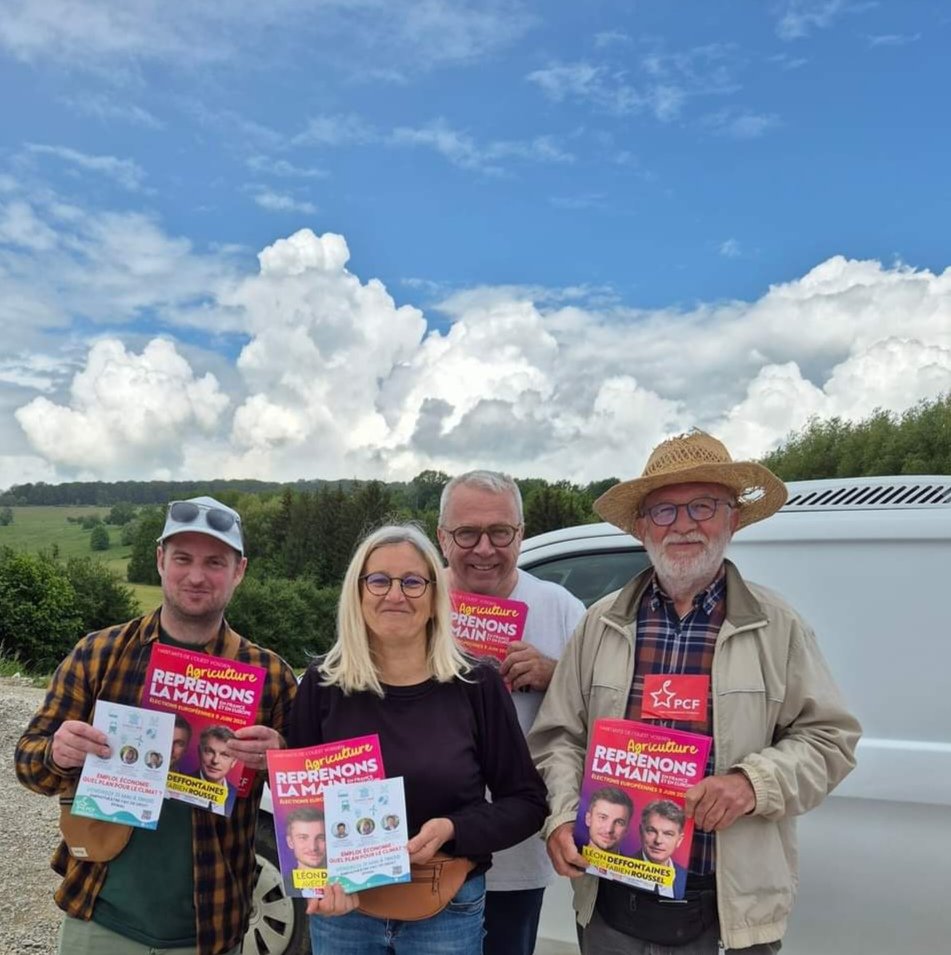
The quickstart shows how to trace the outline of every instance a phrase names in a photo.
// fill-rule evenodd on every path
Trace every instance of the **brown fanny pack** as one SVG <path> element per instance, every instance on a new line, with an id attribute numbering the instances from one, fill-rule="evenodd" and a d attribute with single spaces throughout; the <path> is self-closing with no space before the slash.
<path id="1" fill-rule="evenodd" d="M 373 917 L 406 921 L 417 921 L 431 917 L 444 909 L 459 891 L 475 864 L 465 857 L 452 857 L 438 852 L 428 863 L 411 865 L 411 881 L 360 891 L 358 911 Z"/>
<path id="2" fill-rule="evenodd" d="M 59 827 L 70 854 L 76 859 L 93 862 L 106 862 L 112 860 L 122 852 L 130 840 L 133 827 L 125 824 L 105 821 L 72 814 L 75 786 L 59 797 L 60 811 Z"/>

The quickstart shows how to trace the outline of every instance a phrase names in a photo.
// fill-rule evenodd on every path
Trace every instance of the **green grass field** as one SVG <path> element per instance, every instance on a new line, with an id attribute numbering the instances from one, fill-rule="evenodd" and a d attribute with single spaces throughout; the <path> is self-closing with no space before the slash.
<path id="1" fill-rule="evenodd" d="M 79 524 L 68 522 L 66 518 L 93 515 L 105 517 L 109 509 L 104 507 L 82 506 L 29 506 L 12 508 L 15 519 L 12 524 L 0 527 L 0 547 L 6 546 L 31 552 L 58 550 L 60 557 L 85 556 L 98 557 L 124 581 L 131 548 L 120 544 L 120 528 L 105 524 L 110 537 L 110 548 L 104 551 L 92 551 L 90 547 L 90 531 L 83 529 Z M 154 585 L 130 584 L 142 611 L 151 610 L 161 602 L 161 589 Z"/>
<path id="2" fill-rule="evenodd" d="M 83 517 L 91 515 L 106 516 L 109 508 L 86 507 L 28 506 L 12 508 L 14 519 L 12 524 L 0 527 L 0 546 L 9 546 L 15 549 L 31 551 L 50 550 L 56 544 L 62 557 L 92 555 L 89 542 L 90 533 L 79 525 L 67 522 L 67 517 Z M 99 552 L 103 559 L 109 559 L 115 556 L 119 549 L 119 528 L 106 525 L 110 535 L 110 550 Z"/>

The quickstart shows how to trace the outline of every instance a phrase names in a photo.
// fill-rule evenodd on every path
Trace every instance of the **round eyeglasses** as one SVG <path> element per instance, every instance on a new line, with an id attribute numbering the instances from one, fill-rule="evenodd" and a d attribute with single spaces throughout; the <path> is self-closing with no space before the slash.
<path id="1" fill-rule="evenodd" d="M 688 516 L 696 522 L 700 523 L 712 519 L 720 506 L 732 508 L 736 505 L 732 502 L 708 497 L 700 497 L 683 504 L 664 502 L 656 504 L 642 511 L 642 516 L 647 515 L 656 526 L 663 527 L 672 525 L 676 521 L 680 508 L 686 509 Z"/>
<path id="2" fill-rule="evenodd" d="M 514 540 L 520 529 L 521 525 L 495 524 L 486 527 L 466 526 L 461 526 L 454 529 L 442 528 L 452 539 L 457 546 L 463 549 L 471 549 L 477 546 L 481 540 L 483 535 L 487 536 L 492 546 L 500 548 L 509 546 Z"/>
<path id="3" fill-rule="evenodd" d="M 401 577 L 393 577 L 381 572 L 364 574 L 358 578 L 364 585 L 369 593 L 376 596 L 385 596 L 389 593 L 394 582 L 398 581 L 402 594 L 406 597 L 412 599 L 421 597 L 425 592 L 427 588 L 433 581 L 418 575 L 411 574 Z"/>

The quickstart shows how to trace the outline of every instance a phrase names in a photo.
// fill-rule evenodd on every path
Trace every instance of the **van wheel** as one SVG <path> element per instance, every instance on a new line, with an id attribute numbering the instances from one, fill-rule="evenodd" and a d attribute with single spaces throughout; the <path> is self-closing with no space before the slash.
<path id="1" fill-rule="evenodd" d="M 286 894 L 280 872 L 272 819 L 261 813 L 258 818 L 254 883 L 250 920 L 242 948 L 242 955 L 311 955 L 305 900 L 291 897 Z"/>

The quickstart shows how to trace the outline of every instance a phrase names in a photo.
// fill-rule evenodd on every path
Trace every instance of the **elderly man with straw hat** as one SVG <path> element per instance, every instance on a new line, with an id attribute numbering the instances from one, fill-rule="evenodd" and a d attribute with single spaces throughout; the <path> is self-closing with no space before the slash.
<path id="1" fill-rule="evenodd" d="M 720 949 L 762 955 L 778 951 L 797 888 L 795 817 L 815 807 L 853 767 L 860 725 L 846 710 L 809 625 L 776 594 L 746 580 L 724 554 L 735 530 L 775 514 L 787 498 L 784 483 L 760 464 L 733 461 L 722 442 L 698 430 L 665 441 L 653 451 L 641 477 L 612 487 L 594 503 L 597 513 L 644 543 L 652 565 L 621 590 L 593 604 L 560 660 L 528 741 L 548 788 L 551 811 L 544 833 L 555 870 L 573 879 L 574 899 L 584 955 L 666 952 L 670 947 L 687 955 L 715 955 Z M 572 838 L 587 746 L 597 718 L 625 718 L 712 736 L 713 745 L 703 778 L 684 795 L 684 810 L 695 823 L 684 901 L 675 901 L 590 874 Z"/>

